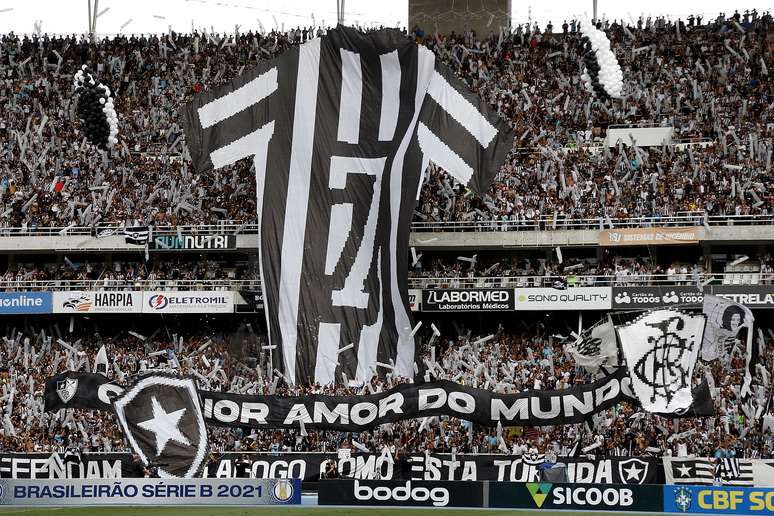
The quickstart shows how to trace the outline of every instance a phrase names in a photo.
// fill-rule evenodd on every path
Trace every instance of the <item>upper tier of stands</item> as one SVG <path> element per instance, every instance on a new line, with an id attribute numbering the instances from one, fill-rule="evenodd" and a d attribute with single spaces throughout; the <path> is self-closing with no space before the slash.
<path id="1" fill-rule="evenodd" d="M 711 224 L 733 219 L 735 223 L 769 223 L 773 205 L 771 163 L 774 106 L 769 71 L 774 63 L 769 50 L 772 20 L 767 12 L 736 25 L 722 18 L 698 25 L 659 20 L 628 26 L 606 23 L 605 28 L 624 71 L 626 96 L 623 101 L 595 102 L 581 89 L 578 33 L 518 28 L 505 36 L 478 37 L 474 34 L 426 35 L 417 41 L 428 46 L 516 129 L 515 147 L 490 190 L 478 197 L 455 185 L 443 171 L 431 165 L 416 213 L 416 229 L 497 229 L 574 228 L 659 223 L 698 211 Z M 30 38 L 7 34 L 0 37 L 0 85 L 0 227 L 33 229 L 90 227 L 98 223 L 149 223 L 157 226 L 214 225 L 225 220 L 247 223 L 255 222 L 255 188 L 249 164 L 242 162 L 213 174 L 202 175 L 191 169 L 178 115 L 178 107 L 195 93 L 229 81 L 241 71 L 302 42 L 306 32 L 247 34 L 236 36 L 170 35 L 143 37 L 116 36 L 92 43 L 82 36 Z M 85 62 L 115 91 L 121 142 L 111 155 L 103 155 L 84 143 L 75 115 L 70 75 Z M 642 148 L 604 145 L 607 126 L 628 125 L 672 126 L 675 145 Z"/>

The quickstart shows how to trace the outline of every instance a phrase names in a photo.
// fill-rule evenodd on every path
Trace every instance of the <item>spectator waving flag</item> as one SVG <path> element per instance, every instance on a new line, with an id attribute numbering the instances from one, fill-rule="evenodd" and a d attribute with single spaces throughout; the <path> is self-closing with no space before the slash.
<path id="1" fill-rule="evenodd" d="M 391 28 L 367 34 L 341 26 L 243 74 L 226 86 L 199 95 L 183 109 L 184 127 L 193 162 L 199 173 L 221 168 L 244 158 L 252 158 L 256 175 L 260 256 L 266 318 L 272 343 L 280 354 L 286 379 L 291 383 L 315 381 L 325 384 L 341 379 L 341 373 L 362 382 L 393 361 L 395 375 L 411 376 L 417 360 L 408 309 L 407 272 L 409 226 L 428 162 L 438 164 L 463 185 L 478 191 L 486 189 L 513 145 L 513 135 L 509 128 L 439 62 L 431 51 Z"/>
<path id="2" fill-rule="evenodd" d="M 719 359 L 724 365 L 729 366 L 732 356 L 744 354 L 746 362 L 744 379 L 741 388 L 741 397 L 743 401 L 747 401 L 751 394 L 751 388 L 756 365 L 761 361 L 758 346 L 754 345 L 753 334 L 754 317 L 750 309 L 745 306 L 721 297 L 708 294 L 704 296 L 703 312 L 707 318 L 706 328 L 702 344 L 701 355 L 703 360 L 708 361 Z M 742 343 L 741 337 L 743 333 L 745 337 L 745 345 L 743 352 L 741 348 Z"/>
<path id="3" fill-rule="evenodd" d="M 608 317 L 582 333 L 576 343 L 570 344 L 566 347 L 566 351 L 573 357 L 577 365 L 582 367 L 592 374 L 597 374 L 601 366 L 615 366 L 619 365 L 618 350 L 615 327 L 609 317 Z"/>
<path id="4" fill-rule="evenodd" d="M 691 380 L 701 344 L 705 321 L 704 314 L 693 314 L 673 309 L 663 309 L 650 311 L 626 325 L 619 326 L 617 330 L 622 349 L 630 375 L 633 390 L 645 411 L 661 413 L 679 413 L 689 408 L 692 402 L 691 387 Z"/>

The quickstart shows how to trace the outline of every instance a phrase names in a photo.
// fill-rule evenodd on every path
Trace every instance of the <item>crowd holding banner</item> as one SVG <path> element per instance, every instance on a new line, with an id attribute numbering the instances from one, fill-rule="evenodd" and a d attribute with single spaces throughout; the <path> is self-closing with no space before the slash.
<path id="1" fill-rule="evenodd" d="M 537 482 L 542 480 L 546 469 L 559 470 L 567 481 L 579 484 L 713 484 L 716 460 L 708 458 L 602 457 L 589 456 L 548 458 L 544 455 L 418 454 L 394 457 L 388 454 L 363 454 L 341 449 L 340 453 L 239 453 L 211 454 L 201 476 L 212 478 L 295 478 L 310 482 L 333 477 L 373 480 L 395 480 Z M 76 460 L 67 460 L 60 454 L 19 454 L 0 453 L 0 478 L 28 479 L 97 478 L 137 478 L 145 475 L 146 469 L 139 460 L 128 453 L 84 453 Z M 740 459 L 737 477 L 723 476 L 717 481 L 724 485 L 774 487 L 774 460 Z"/>
<path id="2" fill-rule="evenodd" d="M 335 476 L 364 479 L 449 481 L 453 480 L 476 481 L 484 480 L 522 482 L 541 481 L 541 470 L 549 466 L 562 469 L 569 481 L 579 483 L 607 483 L 628 484 L 659 483 L 658 459 L 613 457 L 603 458 L 559 457 L 550 462 L 543 456 L 475 455 L 427 454 L 392 458 L 386 454 L 282 454 L 278 455 L 262 454 L 232 454 L 223 455 L 209 462 L 206 475 L 218 478 L 236 477 L 246 474 L 256 478 L 301 478 L 308 482 L 331 476 L 327 474 L 333 462 Z"/>
<path id="3" fill-rule="evenodd" d="M 351 431 L 362 431 L 382 424 L 408 419 L 442 415 L 461 418 L 485 426 L 542 426 L 581 423 L 591 415 L 624 401 L 638 403 L 631 390 L 625 369 L 619 368 L 616 372 L 597 381 L 558 391 L 534 390 L 511 395 L 470 387 L 446 380 L 424 383 L 406 383 L 376 394 L 353 396 L 308 395 L 296 397 L 272 395 L 249 395 L 199 390 L 204 418 L 209 425 L 247 428 L 297 428 L 302 424 L 311 428 Z M 73 408 L 111 410 L 112 399 L 124 391 L 124 387 L 113 383 L 99 373 L 64 372 L 46 381 L 45 398 L 45 411 Z M 679 415 L 709 415 L 713 413 L 707 385 L 703 384 L 693 390 L 692 410 Z"/>

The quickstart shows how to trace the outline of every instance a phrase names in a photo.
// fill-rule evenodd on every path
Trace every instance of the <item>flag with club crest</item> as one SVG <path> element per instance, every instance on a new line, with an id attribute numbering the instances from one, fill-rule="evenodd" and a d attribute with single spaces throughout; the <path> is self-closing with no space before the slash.
<path id="1" fill-rule="evenodd" d="M 701 344 L 705 322 L 704 314 L 693 314 L 675 309 L 661 309 L 648 312 L 628 324 L 619 326 L 617 330 L 621 347 L 630 374 L 632 389 L 645 411 L 660 413 L 679 413 L 688 409 L 692 404 L 691 383 L 693 372 Z"/>
<path id="2" fill-rule="evenodd" d="M 145 466 L 156 468 L 161 478 L 192 478 L 200 476 L 206 464 L 208 453 L 208 437 L 196 384 L 193 378 L 160 373 L 156 373 L 140 378 L 113 400 L 113 408 L 126 438 Z"/>

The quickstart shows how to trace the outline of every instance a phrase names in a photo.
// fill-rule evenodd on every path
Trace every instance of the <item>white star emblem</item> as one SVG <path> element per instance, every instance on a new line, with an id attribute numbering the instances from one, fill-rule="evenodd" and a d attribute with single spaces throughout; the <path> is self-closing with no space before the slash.
<path id="1" fill-rule="evenodd" d="M 682 466 L 676 468 L 680 473 L 681 478 L 682 477 L 690 477 L 690 468 L 687 464 L 683 464 Z"/>
<path id="2" fill-rule="evenodd" d="M 626 479 L 627 481 L 631 479 L 639 480 L 640 473 L 644 470 L 637 468 L 636 463 L 632 463 L 630 469 L 623 468 L 623 471 L 626 472 Z"/>
<path id="3" fill-rule="evenodd" d="M 156 440 L 156 455 L 158 456 L 162 454 L 169 440 L 190 446 L 190 442 L 180 431 L 178 427 L 179 422 L 186 410 L 185 408 L 169 413 L 166 412 L 155 396 L 152 397 L 153 419 L 138 423 L 138 426 L 155 434 Z"/>

